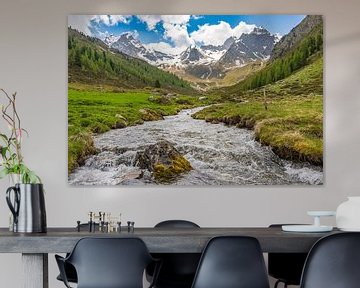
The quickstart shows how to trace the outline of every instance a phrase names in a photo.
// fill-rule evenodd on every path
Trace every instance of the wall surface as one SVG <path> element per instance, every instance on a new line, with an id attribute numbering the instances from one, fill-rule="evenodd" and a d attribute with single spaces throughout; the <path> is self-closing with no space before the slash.
<path id="1" fill-rule="evenodd" d="M 349 195 L 360 195 L 358 184 L 360 172 L 360 135 L 359 131 L 360 115 L 359 85 L 360 81 L 360 33 L 359 18 L 360 2 L 356 0 L 255 0 L 251 1 L 239 0 L 183 0 L 179 1 L 159 0 L 101 0 L 1 0 L 0 8 L 0 86 L 8 91 L 17 91 L 20 111 L 24 125 L 31 135 L 24 143 L 24 154 L 28 163 L 42 178 L 46 188 L 46 199 L 48 219 L 48 226 L 73 226 L 78 219 L 85 220 L 88 210 L 101 210 L 124 213 L 124 220 L 130 219 L 136 222 L 136 226 L 151 226 L 166 218 L 185 218 L 195 221 L 202 226 L 264 226 L 278 222 L 308 222 L 312 220 L 305 214 L 307 210 L 333 210 Z M 103 14 L 135 14 L 251 14 L 264 13 L 321 14 L 325 16 L 325 146 L 325 185 L 318 187 L 275 186 L 269 187 L 164 187 L 75 188 L 67 186 L 67 14 Z M 21 287 L 20 255 L 1 254 L 0 259 L 0 277 L 3 287 Z M 4 193 L 0 205 L 0 226 L 8 226 L 8 212 Z M 55 279 L 56 274 L 55 261 L 50 255 L 50 287 L 62 287 Z M 9 184 L 5 179 L 0 184 L 0 190 L 4 192 Z M 327 222 L 334 224 L 334 219 Z"/>

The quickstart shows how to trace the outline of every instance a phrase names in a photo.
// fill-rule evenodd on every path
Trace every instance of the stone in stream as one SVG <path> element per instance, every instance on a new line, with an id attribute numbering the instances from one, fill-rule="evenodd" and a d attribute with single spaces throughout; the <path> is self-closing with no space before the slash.
<path id="1" fill-rule="evenodd" d="M 147 108 L 142 108 L 144 109 L 140 109 L 139 112 L 141 115 L 141 119 L 145 121 L 149 121 L 164 120 L 163 115 L 157 112 Z"/>
<path id="2" fill-rule="evenodd" d="M 134 163 L 136 167 L 137 166 L 142 169 L 145 169 L 152 172 L 153 176 L 158 183 L 170 183 L 175 180 L 184 173 L 185 173 L 193 169 L 189 161 L 184 158 L 174 146 L 173 144 L 165 140 L 163 140 L 148 146 L 142 151 L 137 152 Z"/>
<path id="3" fill-rule="evenodd" d="M 120 114 L 116 114 L 115 116 L 117 119 L 116 123 L 111 127 L 114 129 L 119 129 L 124 128 L 128 126 L 128 123 L 126 118 Z"/>

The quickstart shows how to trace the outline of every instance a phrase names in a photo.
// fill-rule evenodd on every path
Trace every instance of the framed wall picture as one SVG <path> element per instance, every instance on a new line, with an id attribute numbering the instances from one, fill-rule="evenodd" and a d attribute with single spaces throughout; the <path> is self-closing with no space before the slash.
<path id="1" fill-rule="evenodd" d="M 316 185 L 323 185 L 323 18 L 318 15 L 69 15 L 68 23 L 68 182 L 73 185 Z"/>

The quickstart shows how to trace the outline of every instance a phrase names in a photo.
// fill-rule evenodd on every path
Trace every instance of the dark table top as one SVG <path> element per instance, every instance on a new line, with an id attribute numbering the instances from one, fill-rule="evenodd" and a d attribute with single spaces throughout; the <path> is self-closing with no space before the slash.
<path id="1" fill-rule="evenodd" d="M 82 231 L 78 233 L 76 228 L 48 228 L 48 233 L 39 233 L 23 234 L 10 232 L 5 228 L 0 228 L 0 253 L 61 253 L 70 252 L 78 240 L 83 237 L 140 237 L 146 244 L 150 252 L 155 253 L 201 253 L 208 240 L 213 237 L 224 235 L 236 235 L 251 236 L 258 239 L 262 248 L 263 252 L 308 252 L 314 243 L 323 236 L 338 233 L 337 229 L 329 233 L 305 233 L 283 232 L 280 227 L 274 228 L 235 228 L 178 228 L 174 229 L 162 228 L 135 228 L 134 232 L 128 232 L 126 228 L 119 232 L 104 233 L 99 231 L 95 232 Z"/>

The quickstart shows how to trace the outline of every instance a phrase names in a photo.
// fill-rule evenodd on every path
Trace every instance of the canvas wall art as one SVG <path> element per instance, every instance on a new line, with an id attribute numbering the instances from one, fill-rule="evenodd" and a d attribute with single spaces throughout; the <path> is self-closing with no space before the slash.
<path id="1" fill-rule="evenodd" d="M 68 20 L 68 182 L 72 185 L 315 185 L 323 185 L 323 18 L 317 15 L 69 15 Z"/>

